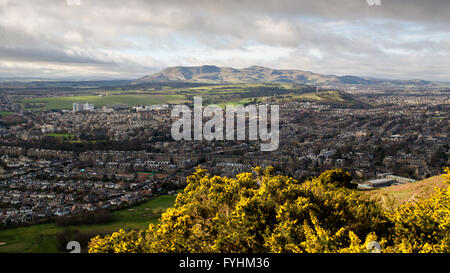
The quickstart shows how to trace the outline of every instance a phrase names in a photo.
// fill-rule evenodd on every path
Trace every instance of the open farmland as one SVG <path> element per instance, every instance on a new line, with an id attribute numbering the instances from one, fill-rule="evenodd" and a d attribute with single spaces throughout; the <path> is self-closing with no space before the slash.
<path id="1" fill-rule="evenodd" d="M 78 102 L 83 103 L 87 102 L 92 104 L 97 108 L 110 105 L 121 104 L 131 106 L 163 104 L 173 104 L 192 103 L 195 96 L 202 96 L 203 105 L 216 104 L 223 106 L 230 104 L 232 105 L 262 102 L 267 98 L 277 95 L 280 102 L 285 101 L 313 101 L 321 103 L 333 103 L 345 105 L 351 105 L 358 104 L 354 100 L 335 91 L 328 91 L 314 92 L 315 89 L 309 86 L 296 84 L 275 84 L 247 83 L 245 84 L 232 84 L 210 85 L 191 87 L 172 87 L 164 86 L 156 88 L 146 88 L 141 86 L 137 86 L 133 89 L 125 90 L 121 88 L 112 88 L 106 91 L 93 90 L 88 94 L 84 93 L 80 94 L 75 93 L 65 96 L 52 96 L 46 97 L 26 98 L 19 100 L 23 108 L 27 110 L 54 110 L 71 109 L 74 102 Z"/>
<path id="2" fill-rule="evenodd" d="M 120 104 L 124 104 L 129 106 L 150 105 L 168 103 L 176 104 L 184 102 L 184 96 L 180 95 L 142 95 L 129 94 L 125 95 L 119 95 L 97 96 L 92 95 L 82 96 L 51 97 L 41 98 L 25 99 L 21 101 L 24 104 L 38 104 L 43 106 L 38 108 L 32 108 L 35 110 L 54 110 L 71 109 L 74 102 L 84 103 L 88 102 L 92 104 L 97 108 L 109 105 Z"/>

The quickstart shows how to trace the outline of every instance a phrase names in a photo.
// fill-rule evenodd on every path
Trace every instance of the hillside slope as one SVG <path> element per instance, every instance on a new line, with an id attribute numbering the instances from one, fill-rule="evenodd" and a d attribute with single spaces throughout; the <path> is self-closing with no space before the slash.
<path id="1" fill-rule="evenodd" d="M 169 67 L 160 72 L 149 75 L 134 81 L 134 84 L 153 82 L 191 82 L 214 83 L 283 83 L 304 84 L 320 86 L 329 85 L 378 85 L 382 84 L 397 85 L 426 85 L 434 85 L 434 83 L 421 80 L 410 80 L 406 81 L 374 79 L 352 76 L 347 76 L 325 75 L 314 73 L 309 71 L 282 69 L 274 69 L 258 66 L 254 66 L 240 69 L 228 67 L 221 67 L 210 65 L 198 66 L 187 67 L 183 66 Z"/>
<path id="2" fill-rule="evenodd" d="M 423 198 L 427 198 L 431 196 L 435 191 L 434 190 L 435 187 L 442 188 L 448 187 L 449 186 L 443 183 L 444 179 L 441 175 L 437 176 L 434 176 L 417 182 L 401 185 L 392 186 L 384 188 L 373 190 L 365 191 L 365 194 L 372 198 L 380 199 L 384 207 L 389 208 L 395 208 L 402 204 L 406 202 L 412 201 L 416 201 Z"/>

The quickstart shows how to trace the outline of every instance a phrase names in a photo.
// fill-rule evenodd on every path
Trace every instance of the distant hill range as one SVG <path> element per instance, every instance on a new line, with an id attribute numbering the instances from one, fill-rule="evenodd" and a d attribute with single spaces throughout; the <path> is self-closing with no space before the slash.
<path id="1" fill-rule="evenodd" d="M 220 67 L 209 65 L 191 67 L 179 66 L 166 68 L 160 72 L 143 77 L 134 81 L 135 84 L 154 82 L 180 82 L 225 83 L 279 83 L 302 84 L 322 86 L 370 85 L 403 86 L 432 86 L 436 83 L 423 80 L 390 80 L 351 76 L 323 75 L 307 71 L 282 69 L 274 69 L 258 66 L 253 66 L 246 68 L 240 69 L 228 67 Z"/>

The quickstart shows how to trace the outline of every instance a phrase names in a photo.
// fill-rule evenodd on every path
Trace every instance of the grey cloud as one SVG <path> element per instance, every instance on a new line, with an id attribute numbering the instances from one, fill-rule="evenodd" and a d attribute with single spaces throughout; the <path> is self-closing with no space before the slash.
<path id="1" fill-rule="evenodd" d="M 3 60 L 16 60 L 20 61 L 41 62 L 47 62 L 70 63 L 79 63 L 102 64 L 107 64 L 97 59 L 96 59 L 85 56 L 74 55 L 70 55 L 66 53 L 56 49 L 46 48 L 22 48 L 24 47 L 9 48 L 0 46 L 0 58 Z"/>
<path id="2" fill-rule="evenodd" d="M 369 6 L 365 0 L 322 1 L 290 0 L 279 1 L 265 0 L 155 0 L 149 1 L 139 0 L 119 1 L 81 0 L 81 6 L 69 6 L 62 0 L 46 0 L 24 1 L 0 0 L 0 62 L 16 63 L 19 72 L 22 66 L 24 73 L 33 73 L 27 68 L 27 62 L 39 62 L 42 67 L 61 64 L 64 68 L 53 69 L 53 74 L 75 73 L 82 66 L 92 66 L 91 73 L 125 75 L 137 77 L 167 65 L 214 63 L 231 66 L 262 64 L 310 70 L 321 73 L 346 74 L 372 73 L 377 75 L 405 77 L 409 75 L 440 79 L 446 79 L 445 73 L 449 68 L 442 56 L 449 53 L 450 6 L 446 0 L 382 0 L 383 6 Z M 256 45 L 285 48 L 290 54 L 276 58 L 266 55 L 256 59 L 243 60 L 235 54 L 240 51 L 244 57 Z M 214 56 L 218 53 L 228 54 L 229 58 Z M 411 52 L 411 56 L 404 56 L 398 52 Z M 436 34 L 436 39 L 428 40 L 430 34 Z M 311 52 L 321 53 L 315 56 Z M 196 51 L 189 56 L 189 51 Z"/>

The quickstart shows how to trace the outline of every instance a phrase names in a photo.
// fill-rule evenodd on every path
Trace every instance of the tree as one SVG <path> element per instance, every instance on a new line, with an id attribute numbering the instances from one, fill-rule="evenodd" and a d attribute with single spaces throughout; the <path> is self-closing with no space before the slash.
<path id="1" fill-rule="evenodd" d="M 345 187 L 351 189 L 357 188 L 357 184 L 351 183 L 352 179 L 352 176 L 347 172 L 341 169 L 335 169 L 333 170 L 329 170 L 322 173 L 317 179 L 323 183 L 330 184 L 334 184 L 341 187 Z"/>
<path id="2" fill-rule="evenodd" d="M 436 167 L 438 167 L 443 163 L 447 161 L 447 155 L 442 148 L 441 146 L 440 148 L 433 153 L 430 158 L 429 162 L 429 166 Z"/>

